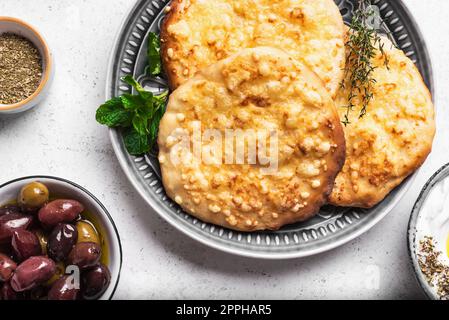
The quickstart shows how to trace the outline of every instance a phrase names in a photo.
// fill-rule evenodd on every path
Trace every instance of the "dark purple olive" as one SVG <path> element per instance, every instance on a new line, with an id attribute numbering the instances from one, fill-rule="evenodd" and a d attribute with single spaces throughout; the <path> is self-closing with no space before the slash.
<path id="1" fill-rule="evenodd" d="M 103 264 L 99 264 L 83 273 L 82 278 L 82 295 L 83 299 L 88 300 L 94 300 L 100 298 L 106 290 L 110 284 L 111 276 L 109 269 Z"/>
<path id="2" fill-rule="evenodd" d="M 38 256 L 42 255 L 42 251 L 40 243 L 38 237 L 32 232 L 25 230 L 18 230 L 14 231 L 11 244 L 14 252 L 14 254 L 18 261 L 23 261 L 33 256 Z"/>
<path id="3" fill-rule="evenodd" d="M 19 230 L 26 230 L 30 226 L 33 221 L 33 217 L 28 215 L 21 214 L 15 213 L 10 214 L 6 215 L 0 217 L 0 243 L 10 243 L 14 231 Z"/>
<path id="4" fill-rule="evenodd" d="M 16 214 L 20 214 L 21 212 L 20 208 L 18 206 L 14 205 L 6 205 L 1 207 L 0 208 L 0 216 L 6 215 L 14 213 Z"/>
<path id="5" fill-rule="evenodd" d="M 56 272 L 56 266 L 53 260 L 49 259 L 45 257 L 31 257 L 20 264 L 15 271 L 13 276 L 10 281 L 13 290 L 17 292 L 21 292 L 35 288 L 51 279 L 51 278 Z"/>
<path id="6" fill-rule="evenodd" d="M 76 227 L 69 224 L 65 224 L 61 223 L 56 226 L 53 230 L 48 239 L 47 250 L 49 257 L 53 259 L 58 262 L 63 261 L 67 258 L 73 247 L 76 243 L 78 239 L 78 232 Z"/>
<path id="7" fill-rule="evenodd" d="M 71 276 L 65 276 L 62 277 L 54 283 L 48 293 L 48 300 L 77 300 L 79 296 L 80 291 L 79 286 L 79 282 L 77 286 L 75 279 Z"/>
<path id="8" fill-rule="evenodd" d="M 9 282 L 2 283 L 4 284 L 0 286 L 0 300 L 11 301 L 15 300 L 19 300 L 20 296 L 20 295 L 13 290 Z"/>
<path id="9" fill-rule="evenodd" d="M 56 200 L 49 203 L 39 210 L 38 215 L 39 221 L 46 227 L 53 227 L 60 223 L 69 223 L 75 221 L 84 210 L 83 205 L 77 201 L 73 200 L 69 200 L 59 199 L 61 200 Z"/>
<path id="10" fill-rule="evenodd" d="M 71 251 L 67 260 L 67 265 L 73 265 L 78 266 L 82 271 L 90 267 L 95 266 L 99 262 L 101 255 L 101 248 L 98 244 L 91 242 L 85 242 L 81 243 L 78 243 Z"/>
<path id="11" fill-rule="evenodd" d="M 10 258 L 4 254 L 0 253 L 0 282 L 4 282 L 9 280 L 12 276 L 17 267 L 17 264 Z"/>

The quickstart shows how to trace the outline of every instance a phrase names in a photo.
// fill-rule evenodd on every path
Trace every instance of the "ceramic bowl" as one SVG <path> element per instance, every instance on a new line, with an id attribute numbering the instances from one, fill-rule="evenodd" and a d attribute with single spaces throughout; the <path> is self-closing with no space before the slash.
<path id="1" fill-rule="evenodd" d="M 53 59 L 47 43 L 41 34 L 33 27 L 27 23 L 16 18 L 8 17 L 0 17 L 0 34 L 5 33 L 11 33 L 16 34 L 25 38 L 32 42 L 39 51 L 41 55 L 42 59 L 43 72 L 40 84 L 33 94 L 24 100 L 17 103 L 8 105 L 0 104 L 0 114 L 12 114 L 26 111 L 34 107 L 44 99 L 50 87 L 54 73 Z"/>
<path id="2" fill-rule="evenodd" d="M 447 212 L 447 205 L 449 202 L 449 164 L 446 164 L 435 173 L 428 181 L 422 190 L 414 206 L 409 223 L 408 232 L 408 247 L 411 260 L 417 279 L 421 287 L 429 299 L 436 300 L 442 299 L 437 293 L 436 288 L 428 283 L 420 268 L 418 256 L 420 248 L 420 241 L 427 237 L 431 237 L 435 240 L 436 250 L 443 253 L 442 257 L 447 263 L 449 260 L 449 256 L 446 256 L 447 252 L 447 238 L 449 235 L 449 218 Z"/>
<path id="3" fill-rule="evenodd" d="M 111 282 L 105 293 L 98 299 L 103 300 L 108 300 L 112 298 L 119 282 L 122 260 L 122 252 L 119 234 L 113 220 L 107 210 L 96 197 L 84 188 L 73 182 L 61 178 L 46 176 L 32 176 L 17 179 L 6 183 L 0 186 L 0 205 L 7 203 L 16 198 L 21 188 L 25 185 L 34 181 L 38 181 L 46 185 L 49 190 L 50 194 L 59 198 L 67 198 L 77 200 L 83 204 L 87 212 L 92 216 L 92 220 L 106 244 L 108 251 L 108 264 L 111 274 Z"/>

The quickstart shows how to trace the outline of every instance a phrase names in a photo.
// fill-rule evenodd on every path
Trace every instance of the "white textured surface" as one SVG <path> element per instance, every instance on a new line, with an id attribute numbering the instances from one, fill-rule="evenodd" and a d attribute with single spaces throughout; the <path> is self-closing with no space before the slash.
<path id="1" fill-rule="evenodd" d="M 449 95 L 449 44 L 443 36 L 449 34 L 449 1 L 433 0 L 405 0 L 421 28 L 432 56 L 437 87 L 438 133 L 433 153 L 421 171 L 412 189 L 396 209 L 372 230 L 360 238 L 334 251 L 307 259 L 273 262 L 252 260 L 221 253 L 198 244 L 175 230 L 157 216 L 134 191 L 121 170 L 113 152 L 106 129 L 96 124 L 94 117 L 95 109 L 104 99 L 108 59 L 115 36 L 125 15 L 134 2 L 130 0 L 0 0 L 0 14 L 24 19 L 34 25 L 46 35 L 56 59 L 56 76 L 50 95 L 38 108 L 15 118 L 0 118 L 0 183 L 22 176 L 40 174 L 56 175 L 78 182 L 96 194 L 110 211 L 117 224 L 122 239 L 124 258 L 121 280 L 115 297 L 119 299 L 200 298 L 276 298 L 280 299 L 297 298 L 343 298 L 423 298 L 422 294 L 414 278 L 407 252 L 406 233 L 409 214 L 420 189 L 435 170 L 449 160 Z M 379 271 L 380 287 L 370 286 L 367 280 L 374 274 Z"/>

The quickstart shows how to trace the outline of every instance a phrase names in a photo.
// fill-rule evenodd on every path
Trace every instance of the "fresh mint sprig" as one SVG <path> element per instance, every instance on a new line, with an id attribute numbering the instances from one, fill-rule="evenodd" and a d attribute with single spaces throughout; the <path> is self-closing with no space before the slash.
<path id="1" fill-rule="evenodd" d="M 101 124 L 113 128 L 122 128 L 124 141 L 127 150 L 130 154 L 135 156 L 144 154 L 150 151 L 156 142 L 158 133 L 159 124 L 165 112 L 165 108 L 168 92 L 164 92 L 159 96 L 145 90 L 132 76 L 129 75 L 122 78 L 123 81 L 133 87 L 137 93 L 137 95 L 127 94 L 108 100 L 97 109 L 96 116 L 96 120 Z M 150 33 L 148 47 L 148 69 L 150 74 L 154 76 L 159 75 L 162 71 L 162 67 L 160 55 L 160 41 L 158 36 L 154 33 Z"/>
<path id="2" fill-rule="evenodd" d="M 120 127 L 126 129 L 124 132 L 124 140 L 126 148 L 131 155 L 140 155 L 149 152 L 155 143 L 157 138 L 159 123 L 165 111 L 165 104 L 168 92 L 164 92 L 163 94 L 156 96 L 152 93 L 147 91 L 131 76 L 122 77 L 122 80 L 136 89 L 137 95 L 125 94 L 120 97 L 111 99 L 99 107 L 96 114 L 96 120 L 101 124 L 113 128 Z"/>

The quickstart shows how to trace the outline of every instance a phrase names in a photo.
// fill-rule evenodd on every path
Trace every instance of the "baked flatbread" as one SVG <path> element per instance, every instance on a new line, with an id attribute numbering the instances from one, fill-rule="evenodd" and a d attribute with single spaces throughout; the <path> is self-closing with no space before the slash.
<path id="1" fill-rule="evenodd" d="M 333 100 L 318 77 L 306 67 L 282 51 L 271 48 L 255 48 L 244 50 L 203 70 L 178 88 L 170 97 L 167 111 L 161 122 L 158 142 L 160 150 L 159 158 L 165 189 L 168 195 L 186 211 L 204 221 L 236 230 L 249 231 L 279 228 L 287 224 L 305 220 L 315 215 L 327 199 L 332 189 L 335 177 L 343 165 L 345 150 L 344 134 Z M 257 150 L 257 157 L 250 161 L 251 150 Z M 196 153 L 195 142 L 199 144 L 201 153 Z M 205 136 L 214 131 L 213 139 Z M 226 138 L 235 133 L 237 138 Z M 237 157 L 244 162 L 237 162 Z"/>
<path id="2" fill-rule="evenodd" d="M 330 200 L 331 204 L 340 206 L 370 208 L 382 201 L 385 197 L 407 177 L 421 166 L 431 151 L 435 132 L 434 108 L 429 90 L 424 83 L 421 75 L 412 61 L 400 50 L 396 49 L 388 39 L 383 38 L 385 51 L 389 60 L 389 70 L 385 65 L 380 51 L 372 60 L 376 68 L 373 76 L 377 81 L 374 86 L 374 97 L 368 108 L 368 115 L 358 120 L 358 112 L 361 108 L 359 99 L 354 110 L 351 114 L 351 124 L 344 128 L 347 147 L 346 162 L 342 171 L 338 176 Z M 340 90 L 337 96 L 336 105 L 339 109 L 342 120 L 346 111 L 342 106 L 348 105 L 348 91 Z"/>
<path id="3" fill-rule="evenodd" d="M 342 78 L 345 60 L 344 37 L 344 23 L 338 8 L 333 0 L 184 0 L 173 0 L 161 31 L 163 64 L 173 90 L 204 68 L 243 49 L 261 46 L 267 46 L 282 49 L 311 68 L 323 81 L 327 89 L 334 95 Z"/>

